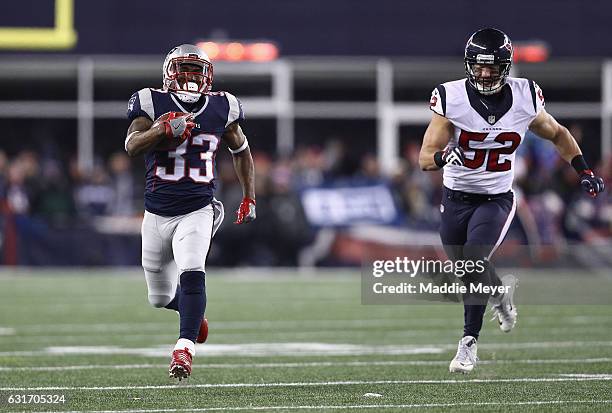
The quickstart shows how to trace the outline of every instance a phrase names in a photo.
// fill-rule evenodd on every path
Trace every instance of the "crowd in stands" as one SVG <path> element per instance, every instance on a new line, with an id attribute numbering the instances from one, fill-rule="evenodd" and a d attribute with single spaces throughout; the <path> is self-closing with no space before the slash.
<path id="1" fill-rule="evenodd" d="M 422 172 L 418 165 L 419 144 L 417 140 L 409 141 L 403 148 L 400 166 L 391 176 L 383 177 L 376 156 L 369 152 L 357 158 L 341 140 L 331 140 L 322 146 L 298 147 L 291 157 L 280 158 L 264 153 L 254 152 L 258 218 L 255 224 L 240 229 L 228 224 L 242 196 L 229 156 L 219 156 L 217 164 L 217 197 L 226 205 L 226 222 L 216 241 L 221 245 L 232 245 L 231 249 L 219 247 L 215 261 L 221 264 L 235 263 L 236 256 L 243 256 L 245 265 L 295 265 L 296 251 L 313 241 L 314 234 L 305 217 L 299 198 L 299 189 L 340 180 L 348 184 L 384 182 L 389 185 L 404 219 L 405 226 L 435 230 L 438 222 L 442 180 L 441 173 Z M 142 213 L 142 198 L 144 183 L 142 158 L 131 159 L 123 152 L 113 153 L 106 161 L 98 160 L 91 171 L 85 172 L 79 169 L 75 159 L 66 160 L 56 155 L 25 150 L 10 156 L 0 150 L 0 202 L 4 213 L 20 214 L 43 220 L 50 225 L 66 228 L 87 225 L 94 217 L 139 217 Z M 515 169 L 515 186 L 521 200 L 519 206 L 525 219 L 538 229 L 533 232 L 543 243 L 554 243 L 563 240 L 587 241 L 612 237 L 612 199 L 609 189 L 593 201 L 581 191 L 575 171 L 557 156 L 553 146 L 529 135 L 517 154 Z M 592 165 L 608 184 L 612 175 L 612 158 L 608 157 Z M 572 133 L 580 139 L 580 129 L 574 129 Z"/>
<path id="2" fill-rule="evenodd" d="M 57 225 L 72 225 L 76 219 L 86 219 L 94 216 L 109 215 L 128 216 L 138 213 L 134 198 L 140 191 L 136 188 L 135 177 L 131 170 L 131 162 L 127 155 L 120 153 L 114 153 L 106 163 L 98 162 L 90 173 L 80 170 L 75 159 L 71 159 L 67 164 L 60 159 L 29 150 L 25 150 L 9 158 L 6 153 L 0 151 L 0 195 L 3 203 L 12 213 L 38 217 Z"/>

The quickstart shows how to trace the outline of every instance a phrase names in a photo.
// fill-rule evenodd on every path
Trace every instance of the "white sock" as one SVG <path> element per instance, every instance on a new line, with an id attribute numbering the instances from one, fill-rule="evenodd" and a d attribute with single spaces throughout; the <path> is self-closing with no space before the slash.
<path id="1" fill-rule="evenodd" d="M 183 338 L 179 338 L 174 348 L 174 350 L 180 350 L 187 349 L 191 356 L 194 357 L 195 355 L 195 343 L 190 340 Z"/>

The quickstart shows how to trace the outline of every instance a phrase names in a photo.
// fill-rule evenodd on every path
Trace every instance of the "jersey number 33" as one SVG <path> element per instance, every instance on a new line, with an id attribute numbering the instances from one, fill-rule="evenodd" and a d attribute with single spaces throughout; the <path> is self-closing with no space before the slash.
<path id="1" fill-rule="evenodd" d="M 184 141 L 184 142 L 175 149 L 168 152 L 168 164 L 165 166 L 157 166 L 155 169 L 155 175 L 160 178 L 167 181 L 178 181 L 184 177 L 187 177 L 197 183 L 210 183 L 214 178 L 214 155 L 217 149 L 219 140 L 216 135 L 208 134 L 200 134 Z M 196 162 L 190 161 L 187 156 L 194 149 L 200 156 L 200 160 L 194 159 Z M 208 151 L 197 150 L 197 146 L 204 146 L 208 145 Z M 196 164 L 201 162 L 201 165 Z"/>

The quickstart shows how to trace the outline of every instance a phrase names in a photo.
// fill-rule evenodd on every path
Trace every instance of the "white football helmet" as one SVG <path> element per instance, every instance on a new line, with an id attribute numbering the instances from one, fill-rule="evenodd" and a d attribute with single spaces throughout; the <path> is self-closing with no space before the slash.
<path id="1" fill-rule="evenodd" d="M 184 44 L 175 47 L 167 54 L 163 66 L 163 89 L 173 91 L 182 102 L 189 103 L 194 103 L 204 94 L 208 93 L 211 89 L 213 77 L 213 67 L 207 54 L 198 47 L 190 44 Z"/>

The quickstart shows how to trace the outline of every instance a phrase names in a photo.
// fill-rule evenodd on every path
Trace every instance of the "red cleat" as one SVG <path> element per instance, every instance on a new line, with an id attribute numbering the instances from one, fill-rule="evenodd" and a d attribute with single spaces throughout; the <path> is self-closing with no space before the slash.
<path id="1" fill-rule="evenodd" d="M 208 320 L 204 317 L 202 320 L 198 336 L 196 340 L 196 343 L 203 343 L 207 340 L 208 334 Z"/>
<path id="2" fill-rule="evenodd" d="M 169 369 L 169 375 L 171 378 L 175 378 L 180 381 L 189 377 L 191 373 L 192 367 L 192 357 L 187 348 L 183 349 L 173 350 L 171 363 Z"/>

